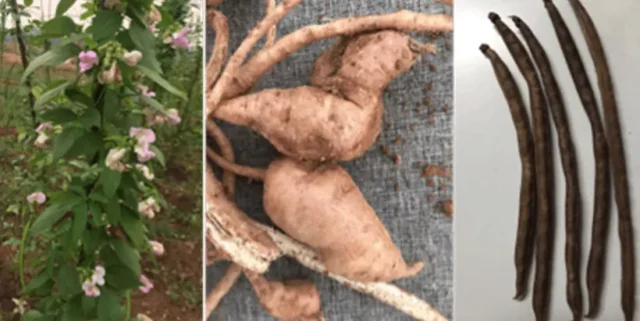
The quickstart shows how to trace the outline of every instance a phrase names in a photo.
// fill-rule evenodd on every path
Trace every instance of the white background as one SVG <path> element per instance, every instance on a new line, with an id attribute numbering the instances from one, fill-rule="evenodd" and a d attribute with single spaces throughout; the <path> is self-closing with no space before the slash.
<path id="1" fill-rule="evenodd" d="M 547 51 L 563 94 L 578 155 L 583 202 L 583 234 L 582 279 L 585 313 L 588 306 L 585 277 L 586 265 L 590 243 L 594 182 L 594 164 L 590 126 L 573 84 L 548 15 L 541 0 L 520 1 L 494 0 L 458 0 L 455 4 L 455 203 L 456 207 L 455 228 L 454 321 L 471 321 L 535 320 L 532 308 L 531 291 L 523 303 L 512 300 L 515 290 L 515 270 L 513 259 L 521 171 L 515 132 L 508 107 L 496 80 L 490 63 L 477 48 L 482 42 L 488 43 L 502 57 L 519 83 L 525 102 L 529 100 L 526 84 L 500 37 L 486 15 L 491 11 L 497 12 L 512 30 L 520 34 L 508 16 L 517 15 L 529 25 Z M 601 35 L 613 75 L 622 123 L 630 178 L 635 239 L 639 240 L 640 215 L 638 211 L 640 198 L 634 197 L 640 183 L 640 132 L 635 128 L 640 122 L 640 25 L 640 2 L 633 0 L 604 1 L 596 0 L 583 0 Z M 550 320 L 572 320 L 565 293 L 564 234 L 564 180 L 556 145 L 555 130 L 553 126 L 556 172 L 556 243 Z M 620 300 L 620 255 L 617 231 L 617 212 L 613 205 L 606 270 L 605 290 L 599 320 L 622 320 Z M 555 0 L 556 4 L 579 47 L 594 88 L 598 92 L 593 64 L 573 11 L 567 0 Z M 636 243 L 636 257 L 640 259 L 640 246 Z M 533 268 L 529 285 L 531 290 L 534 272 Z M 640 299 L 635 300 L 640 308 Z"/>

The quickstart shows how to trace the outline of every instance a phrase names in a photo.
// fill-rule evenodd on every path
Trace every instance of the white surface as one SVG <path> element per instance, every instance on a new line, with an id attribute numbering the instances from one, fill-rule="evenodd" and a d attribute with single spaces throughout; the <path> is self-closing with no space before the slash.
<path id="1" fill-rule="evenodd" d="M 529 99 L 526 84 L 487 15 L 491 11 L 498 13 L 512 30 L 519 33 L 508 16 L 516 14 L 529 25 L 547 51 L 565 99 L 578 156 L 583 200 L 583 236 L 582 277 L 585 311 L 588 305 L 585 279 L 593 206 L 594 165 L 589 124 L 575 89 L 542 0 L 521 1 L 493 0 L 457 0 L 455 9 L 455 164 L 456 190 L 454 298 L 455 321 L 535 320 L 532 308 L 531 291 L 524 302 L 512 301 L 515 290 L 515 271 L 513 259 L 521 171 L 515 132 L 507 105 L 496 80 L 490 63 L 477 48 L 482 42 L 488 43 L 502 57 L 519 83 L 525 102 Z M 633 127 L 640 122 L 640 107 L 637 100 L 640 69 L 640 36 L 637 31 L 640 27 L 640 2 L 633 0 L 619 0 L 614 3 L 595 0 L 583 0 L 601 35 L 612 71 L 623 128 L 632 199 L 632 210 L 637 241 L 640 221 L 638 198 L 633 197 L 640 179 L 640 132 Z M 550 320 L 572 320 L 565 294 L 564 233 L 564 182 L 557 150 L 555 150 L 556 182 L 556 228 L 552 302 Z M 606 270 L 605 290 L 599 320 L 623 320 L 620 301 L 620 255 L 617 231 L 617 212 L 613 206 Z M 577 42 L 594 88 L 598 92 L 593 64 L 577 21 L 567 0 L 555 0 L 556 4 Z M 640 258 L 640 247 L 636 243 L 636 258 Z M 532 290 L 533 268 L 528 289 Z"/>

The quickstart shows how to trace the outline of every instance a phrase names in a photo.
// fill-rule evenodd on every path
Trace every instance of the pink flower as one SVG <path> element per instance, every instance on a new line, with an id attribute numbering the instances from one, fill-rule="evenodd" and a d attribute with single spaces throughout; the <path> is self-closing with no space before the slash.
<path id="1" fill-rule="evenodd" d="M 139 281 L 143 284 L 139 288 L 141 292 L 146 293 L 150 292 L 153 288 L 153 284 L 145 275 L 141 275 L 139 279 Z"/>
<path id="2" fill-rule="evenodd" d="M 189 27 L 185 26 L 180 32 L 176 33 L 173 34 L 172 46 L 175 48 L 180 48 L 189 49 L 190 45 L 189 41 L 186 37 L 186 35 L 189 31 Z"/>
<path id="3" fill-rule="evenodd" d="M 32 203 L 36 202 L 38 204 L 43 204 L 46 200 L 46 195 L 40 191 L 37 191 L 27 196 L 26 200 L 27 198 L 28 203 Z"/>
<path id="4" fill-rule="evenodd" d="M 98 65 L 98 59 L 97 55 L 95 51 L 90 50 L 88 51 L 82 51 L 79 55 L 79 62 L 80 72 L 83 73 L 92 68 L 93 66 Z"/>
<path id="5" fill-rule="evenodd" d="M 150 129 L 138 127 L 131 127 L 129 132 L 129 136 L 137 139 L 139 144 L 140 143 L 145 143 L 149 144 L 155 142 L 156 137 L 154 131 Z"/>
<path id="6" fill-rule="evenodd" d="M 157 29 L 156 28 L 156 24 L 154 23 L 155 24 L 151 24 L 149 25 L 149 29 L 152 33 L 156 33 Z"/>
<path id="7" fill-rule="evenodd" d="M 118 67 L 117 67 L 116 63 L 113 63 L 110 68 L 103 71 L 99 74 L 98 79 L 99 83 L 104 84 L 111 84 L 117 81 L 121 81 L 121 79 Z"/>
<path id="8" fill-rule="evenodd" d="M 89 280 L 85 280 L 82 286 L 82 288 L 86 296 L 91 297 L 98 297 L 100 294 L 100 290 L 96 284 Z"/>
<path id="9" fill-rule="evenodd" d="M 149 243 L 151 245 L 153 253 L 157 256 L 161 256 L 165 253 L 165 249 L 162 243 L 156 241 L 150 240 Z"/>
<path id="10" fill-rule="evenodd" d="M 105 269 L 103 266 L 97 265 L 99 266 L 96 266 L 95 270 L 91 278 L 91 283 L 95 284 L 96 285 L 104 285 L 105 283 L 104 277 L 106 273 Z"/>
<path id="11" fill-rule="evenodd" d="M 41 133 L 45 130 L 48 129 L 52 129 L 53 127 L 51 122 L 44 122 L 40 124 L 39 125 L 36 129 L 35 128 L 36 133 Z"/>
<path id="12" fill-rule="evenodd" d="M 180 117 L 177 109 L 173 108 L 172 108 L 168 110 L 167 109 L 168 118 L 170 123 L 174 125 L 178 124 L 181 122 L 181 118 Z"/>
<path id="13" fill-rule="evenodd" d="M 140 90 L 143 95 L 150 97 L 155 97 L 156 95 L 156 93 L 152 91 L 149 90 L 147 86 L 140 84 L 137 85 L 137 86 L 139 90 Z"/>
<path id="14" fill-rule="evenodd" d="M 148 144 L 144 144 L 144 145 L 135 146 L 134 151 L 137 155 L 138 161 L 141 162 L 145 162 L 155 157 L 156 156 L 154 152 L 149 149 L 149 145 Z"/>
<path id="15" fill-rule="evenodd" d="M 125 53 L 123 56 L 123 60 L 124 59 L 126 64 L 133 67 L 137 65 L 138 63 L 142 58 L 142 54 L 141 52 L 137 50 L 133 50 L 133 51 Z"/>
<path id="16" fill-rule="evenodd" d="M 49 139 L 49 136 L 44 133 L 40 133 L 39 135 L 34 142 L 34 145 L 37 147 L 44 147 L 46 143 Z"/>

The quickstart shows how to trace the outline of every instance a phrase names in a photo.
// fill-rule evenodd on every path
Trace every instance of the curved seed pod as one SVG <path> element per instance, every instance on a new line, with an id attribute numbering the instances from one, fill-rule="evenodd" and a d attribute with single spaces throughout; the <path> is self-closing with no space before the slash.
<path id="1" fill-rule="evenodd" d="M 533 140 L 527 112 L 522 97 L 515 81 L 509 69 L 496 52 L 484 43 L 480 49 L 491 62 L 497 79 L 501 87 L 508 104 L 516 131 L 522 171 L 520 191 L 520 200 L 519 215 L 514 258 L 516 269 L 516 292 L 515 299 L 522 300 L 526 295 L 528 279 L 533 259 L 535 240 L 535 217 L 536 197 L 534 171 L 535 167 Z"/>
<path id="2" fill-rule="evenodd" d="M 566 234 L 565 249 L 565 256 L 567 280 L 566 291 L 567 301 L 572 311 L 574 320 L 581 320 L 583 311 L 583 302 L 580 273 L 581 251 L 581 223 L 582 219 L 581 198 L 576 153 L 562 96 L 545 50 L 527 24 L 518 17 L 513 16 L 512 19 L 524 38 L 539 69 L 552 117 L 558 137 L 561 161 L 565 179 L 565 230 Z"/>
<path id="3" fill-rule="evenodd" d="M 501 20 L 499 16 L 493 12 L 489 14 L 489 19 L 493 22 L 527 82 L 529 89 L 534 138 L 536 174 L 537 204 L 536 245 L 536 269 L 533 296 L 533 302 L 534 312 L 538 321 L 548 320 L 548 310 L 550 299 L 551 267 L 553 244 L 553 223 L 554 218 L 553 211 L 553 193 L 552 189 L 553 179 L 552 157 L 550 139 L 549 120 L 546 103 L 540 82 L 535 67 L 524 46 L 517 37 Z"/>
<path id="4" fill-rule="evenodd" d="M 604 276 L 605 253 L 610 222 L 610 179 L 607 140 L 594 93 L 581 57 L 574 40 L 560 13 L 551 1 L 545 1 L 545 6 L 549 15 L 579 96 L 590 123 L 593 137 L 593 146 L 595 161 L 595 183 L 592 236 L 587 275 L 588 284 L 590 293 L 598 292 L 602 287 L 602 283 Z"/>
<path id="5" fill-rule="evenodd" d="M 616 201 L 618 212 L 618 225 L 622 256 L 622 306 L 626 321 L 632 320 L 635 308 L 635 264 L 633 236 L 633 231 L 631 219 L 630 200 L 625 155 L 617 106 L 611 76 L 602 43 L 592 20 L 584 6 L 577 0 L 570 0 L 571 5 L 577 17 L 595 65 L 600 93 L 612 167 Z M 598 311 L 602 289 L 603 259 L 597 257 L 597 252 L 592 251 L 595 260 L 589 261 L 587 282 L 589 293 L 589 311 L 586 317 L 594 317 Z"/>

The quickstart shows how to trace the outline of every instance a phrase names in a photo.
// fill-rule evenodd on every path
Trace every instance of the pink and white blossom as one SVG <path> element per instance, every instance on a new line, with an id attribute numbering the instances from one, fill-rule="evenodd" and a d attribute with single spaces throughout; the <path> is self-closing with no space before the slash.
<path id="1" fill-rule="evenodd" d="M 152 319 L 148 316 L 144 314 L 138 313 L 140 314 L 137 314 L 136 318 L 140 321 L 153 321 L 153 319 Z"/>
<path id="2" fill-rule="evenodd" d="M 119 71 L 117 66 L 114 62 L 110 67 L 110 68 L 103 71 L 99 74 L 98 79 L 99 83 L 107 85 L 115 82 L 118 81 L 119 75 Z"/>
<path id="3" fill-rule="evenodd" d="M 29 194 L 26 199 L 28 203 L 32 203 L 43 204 L 46 200 L 46 196 L 43 192 L 39 191 Z"/>
<path id="4" fill-rule="evenodd" d="M 136 164 L 136 168 L 141 172 L 145 178 L 149 180 L 153 180 L 154 179 L 154 175 L 151 171 L 148 166 L 141 164 Z"/>
<path id="5" fill-rule="evenodd" d="M 156 93 L 152 91 L 150 91 L 148 87 L 144 85 L 140 84 L 137 84 L 138 89 L 139 89 L 142 94 L 142 95 L 150 97 L 155 97 L 156 95 Z"/>
<path id="6" fill-rule="evenodd" d="M 44 122 L 40 124 L 39 124 L 37 128 L 35 129 L 36 133 L 40 134 L 44 132 L 47 129 L 53 129 L 53 126 L 51 122 Z"/>
<path id="7" fill-rule="evenodd" d="M 140 60 L 142 59 L 142 54 L 141 52 L 137 50 L 133 50 L 133 51 L 125 53 L 123 56 L 123 60 L 124 59 L 126 64 L 132 67 L 137 65 Z"/>
<path id="8" fill-rule="evenodd" d="M 97 297 L 101 294 L 100 290 L 97 285 L 90 280 L 85 280 L 82 286 L 82 288 L 86 296 L 91 297 Z"/>
<path id="9" fill-rule="evenodd" d="M 162 243 L 152 240 L 148 242 L 151 245 L 153 253 L 157 256 L 161 256 L 164 255 L 165 251 L 164 245 Z"/>
<path id="10" fill-rule="evenodd" d="M 154 219 L 156 212 L 160 212 L 160 208 L 156 201 L 151 197 L 150 197 L 145 200 L 141 202 L 139 202 L 138 206 L 138 210 L 140 214 L 150 219 Z"/>
<path id="11" fill-rule="evenodd" d="M 126 165 L 121 162 L 127 151 L 127 150 L 123 148 L 113 148 L 109 150 L 106 158 L 105 163 L 108 168 L 114 171 L 122 172 L 127 169 Z"/>
<path id="12" fill-rule="evenodd" d="M 94 66 L 98 65 L 99 61 L 96 52 L 92 50 L 87 50 L 89 51 L 81 51 L 78 57 L 79 59 L 79 63 L 80 73 L 84 73 L 90 69 Z"/>
<path id="13" fill-rule="evenodd" d="M 154 286 L 152 282 L 144 275 L 141 275 L 139 279 L 139 280 L 142 284 L 139 288 L 141 292 L 146 293 L 150 292 L 153 288 Z"/>
<path id="14" fill-rule="evenodd" d="M 180 32 L 176 33 L 173 34 L 172 41 L 171 43 L 173 48 L 181 48 L 188 49 L 190 48 L 190 44 L 188 39 L 186 36 L 189 31 L 189 27 L 185 26 Z"/>
<path id="15" fill-rule="evenodd" d="M 105 282 L 104 278 L 106 274 L 106 269 L 102 266 L 98 265 L 95 269 L 94 273 L 92 274 L 91 281 L 94 284 L 99 285 L 101 286 L 105 284 Z"/>
<path id="16" fill-rule="evenodd" d="M 34 146 L 39 147 L 44 147 L 49 139 L 49 136 L 44 133 L 40 133 L 39 135 L 34 142 Z"/>
<path id="17" fill-rule="evenodd" d="M 181 121 L 178 110 L 174 108 L 170 108 L 172 109 L 167 110 L 168 119 L 171 124 L 175 125 L 180 123 Z"/>

